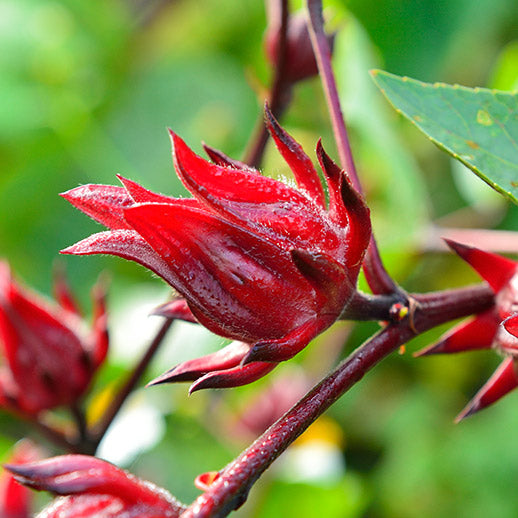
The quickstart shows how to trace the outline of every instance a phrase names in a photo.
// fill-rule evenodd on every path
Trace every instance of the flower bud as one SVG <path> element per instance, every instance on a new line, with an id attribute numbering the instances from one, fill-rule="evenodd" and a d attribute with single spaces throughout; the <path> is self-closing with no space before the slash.
<path id="1" fill-rule="evenodd" d="M 262 175 L 257 171 L 212 151 L 216 163 L 211 163 L 196 155 L 178 136 L 171 132 L 174 163 L 178 176 L 194 197 L 190 199 L 177 199 L 153 193 L 131 181 L 120 177 L 123 187 L 88 185 L 71 190 L 63 195 L 72 204 L 111 230 L 90 237 L 66 249 L 64 253 L 82 255 L 107 253 L 133 260 L 145 266 L 166 280 L 183 298 L 159 309 L 159 313 L 191 321 L 196 320 L 215 333 L 243 344 L 232 346 L 232 353 L 240 351 L 231 364 L 220 365 L 221 356 L 211 356 L 174 368 L 156 382 L 185 380 L 186 371 L 196 383 L 191 390 L 213 386 L 234 386 L 249 382 L 270 371 L 276 362 L 289 359 L 300 351 L 316 336 L 336 321 L 353 296 L 363 257 L 369 242 L 371 228 L 368 208 L 347 177 L 318 144 L 317 154 L 329 192 L 328 205 L 320 178 L 310 159 L 295 140 L 284 131 L 266 107 L 266 123 L 281 154 L 293 172 L 297 188 Z"/>
<path id="2" fill-rule="evenodd" d="M 318 69 L 309 33 L 307 19 L 304 12 L 300 11 L 294 14 L 288 13 L 286 33 L 286 42 L 284 66 L 284 76 L 288 82 L 293 83 L 318 75 Z M 268 26 L 264 38 L 265 53 L 272 66 L 277 66 L 279 59 L 281 22 L 281 6 L 282 0 L 268 0 L 267 7 Z M 335 34 L 328 36 L 329 47 L 333 48 Z"/>
<path id="3" fill-rule="evenodd" d="M 105 358 L 108 346 L 108 341 L 104 290 L 98 286 L 94 291 L 94 323 L 91 331 L 85 331 L 83 322 L 77 312 L 77 306 L 73 300 L 64 277 L 59 276 L 56 281 L 57 304 L 51 304 L 17 284 L 13 279 L 7 263 L 0 263 L 0 346 L 3 350 L 5 362 L 0 371 L 0 406 L 23 413 L 36 414 L 43 410 L 75 402 L 84 392 L 90 382 L 95 371 Z"/>
<path id="4" fill-rule="evenodd" d="M 479 274 L 489 285 L 495 295 L 495 306 L 456 326 L 438 342 L 418 352 L 415 356 L 421 356 L 442 353 L 454 353 L 482 349 L 494 349 L 505 358 L 495 372 L 457 417 L 459 421 L 492 404 L 518 386 L 518 314 L 518 264 L 502 256 L 484 251 L 446 239 L 447 244 Z"/>

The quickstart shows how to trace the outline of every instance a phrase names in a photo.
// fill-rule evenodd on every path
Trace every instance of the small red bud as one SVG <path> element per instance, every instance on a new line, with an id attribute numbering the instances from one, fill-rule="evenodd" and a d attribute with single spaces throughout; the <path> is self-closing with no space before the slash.
<path id="1" fill-rule="evenodd" d="M 455 327 L 438 342 L 418 352 L 414 356 L 421 356 L 442 353 L 455 353 L 472 350 L 493 348 L 506 357 L 496 371 L 456 419 L 457 422 L 494 403 L 518 386 L 518 375 L 516 371 L 516 363 L 518 356 L 518 316 L 515 311 L 518 306 L 518 264 L 510 259 L 450 240 L 446 240 L 448 246 L 471 266 L 489 285 L 495 294 L 495 305 L 490 309 Z"/>
<path id="2" fill-rule="evenodd" d="M 0 263 L 0 343 L 3 348 L 4 365 L 0 372 L 0 405 L 22 413 L 36 414 L 43 410 L 74 402 L 83 394 L 90 382 L 94 373 L 106 356 L 108 345 L 105 300 L 104 290 L 98 291 L 94 301 L 94 321 L 91 331 L 86 333 L 67 284 L 62 274 L 58 276 L 55 289 L 59 304 L 53 304 L 41 299 L 38 295 L 23 288 L 15 282 L 6 263 Z"/>
<path id="3" fill-rule="evenodd" d="M 291 84 L 314 76 L 318 74 L 318 68 L 313 50 L 309 33 L 307 19 L 304 12 L 300 11 L 293 14 L 288 13 L 284 70 L 285 77 Z M 268 26 L 264 38 L 265 53 L 272 66 L 276 66 L 279 59 L 280 36 L 281 26 L 281 0 L 268 0 L 267 7 Z M 333 48 L 335 34 L 328 36 L 329 47 Z"/>

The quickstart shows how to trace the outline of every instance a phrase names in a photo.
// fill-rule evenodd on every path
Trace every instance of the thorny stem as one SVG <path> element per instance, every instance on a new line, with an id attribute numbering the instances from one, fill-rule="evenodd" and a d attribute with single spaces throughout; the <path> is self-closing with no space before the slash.
<path id="1" fill-rule="evenodd" d="M 280 5 L 281 13 L 280 17 L 279 38 L 277 57 L 274 68 L 274 75 L 271 88 L 267 100 L 270 110 L 276 119 L 279 119 L 287 106 L 291 96 L 291 84 L 286 79 L 285 74 L 286 66 L 287 32 L 289 11 L 288 8 L 288 0 L 281 0 Z M 254 131 L 248 145 L 243 161 L 252 167 L 259 168 L 261 164 L 269 135 L 264 121 L 264 117 L 262 109 L 264 102 L 261 105 L 261 111 Z"/>
<path id="2" fill-rule="evenodd" d="M 97 429 L 92 432 L 92 442 L 94 453 L 112 422 L 120 410 L 127 398 L 136 386 L 162 342 L 174 321 L 173 319 L 167 319 L 163 324 L 150 344 L 144 355 L 123 386 L 102 418 L 100 424 Z"/>
<path id="3" fill-rule="evenodd" d="M 357 191 L 362 193 L 362 189 L 354 162 L 346 125 L 341 106 L 331 62 L 331 50 L 324 30 L 321 0 L 307 0 L 307 5 L 309 16 L 309 30 L 322 84 L 328 107 L 340 161 L 342 167 L 347 173 Z M 398 291 L 397 286 L 383 266 L 375 239 L 372 236 L 365 257 L 363 266 L 367 281 L 374 294 L 388 294 Z"/>
<path id="4" fill-rule="evenodd" d="M 283 451 L 299 436 L 332 404 L 381 360 L 416 335 L 448 321 L 488 309 L 494 302 L 494 295 L 487 285 L 482 285 L 455 290 L 411 296 L 417 303 L 412 319 L 407 318 L 398 323 L 388 325 L 357 349 L 260 437 L 237 458 L 223 469 L 208 490 L 203 494 L 182 514 L 180 518 L 222 518 L 244 503 L 253 484 Z"/>

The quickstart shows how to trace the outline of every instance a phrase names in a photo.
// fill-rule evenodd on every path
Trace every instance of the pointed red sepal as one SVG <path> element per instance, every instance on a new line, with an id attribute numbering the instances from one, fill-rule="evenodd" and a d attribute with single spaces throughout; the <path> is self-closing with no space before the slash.
<path id="1" fill-rule="evenodd" d="M 224 167 L 211 163 L 194 153 L 180 137 L 170 130 L 170 136 L 172 141 L 174 162 L 177 173 L 187 189 L 200 200 L 220 209 L 222 199 L 228 204 L 232 202 L 260 204 L 277 204 L 281 202 L 299 202 L 304 205 L 308 203 L 307 199 L 299 192 L 276 180 L 253 173 L 246 170 Z"/>
<path id="2" fill-rule="evenodd" d="M 61 254 L 80 255 L 109 254 L 134 261 L 149 269 L 165 280 L 171 285 L 174 281 L 175 277 L 170 265 L 157 254 L 153 249 L 135 230 L 119 230 L 107 231 L 94 234 L 60 251 Z"/>
<path id="3" fill-rule="evenodd" d="M 148 202 L 153 203 L 176 203 L 176 198 L 155 193 L 146 189 L 137 183 L 122 176 L 123 175 L 116 174 L 117 177 L 124 187 L 135 203 L 144 203 Z M 194 199 L 192 203 L 196 203 Z"/>
<path id="4" fill-rule="evenodd" d="M 325 178 L 327 184 L 329 196 L 329 213 L 331 218 L 339 224 L 343 226 L 347 225 L 348 221 L 347 209 L 344 205 L 341 194 L 342 171 L 331 159 L 324 150 L 321 139 L 317 140 L 316 154 Z"/>
<path id="5" fill-rule="evenodd" d="M 196 380 L 191 386 L 189 390 L 189 394 L 204 389 L 231 388 L 246 385 L 256 381 L 272 371 L 277 365 L 277 363 L 263 362 L 253 362 L 243 366 L 239 366 L 224 370 L 211 372 Z"/>
<path id="6" fill-rule="evenodd" d="M 517 272 L 518 265 L 513 261 L 502 256 L 481 250 L 477 248 L 456 242 L 449 239 L 444 239 L 448 246 L 470 265 L 490 286 L 494 293 L 499 292 Z"/>
<path id="7" fill-rule="evenodd" d="M 250 348 L 249 345 L 239 341 L 235 341 L 225 347 L 211 354 L 191 360 L 186 361 L 180 364 L 148 383 L 149 386 L 165 383 L 169 383 L 187 381 L 194 381 L 203 376 L 214 371 L 226 370 L 239 365 L 241 361 Z"/>
<path id="8" fill-rule="evenodd" d="M 221 151 L 210 146 L 203 142 L 202 145 L 207 155 L 214 164 L 224 167 L 231 167 L 237 169 L 243 170 L 257 174 L 260 174 L 258 170 L 239 160 L 233 159 L 225 154 Z"/>
<path id="9" fill-rule="evenodd" d="M 122 187 L 103 185 L 87 184 L 59 194 L 73 205 L 96 221 L 111 229 L 120 229 L 129 228 L 122 215 L 122 209 L 134 204 L 133 200 L 126 190 Z"/>
<path id="10" fill-rule="evenodd" d="M 104 509 L 108 500 L 121 516 L 138 516 L 142 518 L 178 517 L 185 508 L 164 490 L 137 478 L 107 462 L 96 458 L 82 455 L 66 455 L 42 461 L 20 465 L 9 465 L 5 466 L 13 475 L 18 482 L 35 489 L 48 491 L 58 495 L 75 495 L 58 501 L 56 505 L 50 507 L 45 516 L 55 518 L 66 516 L 93 518 L 100 515 L 94 513 Z M 70 514 L 78 509 L 82 509 L 79 514 Z"/>
<path id="11" fill-rule="evenodd" d="M 54 271 L 54 281 L 53 286 L 54 296 L 59 305 L 66 311 L 68 311 L 78 316 L 82 316 L 78 305 L 73 295 L 66 277 L 63 264 L 56 264 Z"/>
<path id="12" fill-rule="evenodd" d="M 93 304 L 93 323 L 91 335 L 92 349 L 89 354 L 95 369 L 102 364 L 106 357 L 108 351 L 109 345 L 108 320 L 106 303 L 107 291 L 108 287 L 106 278 L 101 278 L 92 289 L 91 295 Z"/>
<path id="13" fill-rule="evenodd" d="M 414 353 L 414 357 L 418 357 L 428 355 L 448 353 L 455 353 L 474 350 L 491 348 L 497 332 L 499 322 L 493 310 L 489 310 L 480 314 L 466 322 L 462 322 L 447 333 L 440 341 Z"/>
<path id="14" fill-rule="evenodd" d="M 255 343 L 240 364 L 245 365 L 255 362 L 278 362 L 290 359 L 307 346 L 310 341 L 318 334 L 329 326 L 335 319 L 334 317 L 330 320 L 321 316 L 319 320 L 311 320 L 303 324 L 282 338 L 277 340 L 266 340 L 262 342 Z"/>
<path id="15" fill-rule="evenodd" d="M 320 140 L 317 144 L 317 155 L 328 184 L 330 200 L 330 216 L 340 223 L 345 225 L 344 216 L 348 225 L 348 265 L 352 272 L 357 276 L 364 255 L 370 240 L 371 228 L 370 211 L 361 194 L 356 191 L 346 173 L 338 167 L 325 151 Z"/>
<path id="16" fill-rule="evenodd" d="M 457 423 L 464 419 L 493 404 L 518 386 L 518 376 L 515 363 L 512 357 L 507 357 L 500 365 L 483 387 L 481 388 L 470 402 L 455 419 Z"/>
<path id="17" fill-rule="evenodd" d="M 172 319 L 177 319 L 192 323 L 198 323 L 198 322 L 190 309 L 185 299 L 181 298 L 176 298 L 157 307 L 151 312 L 151 315 L 160 316 Z"/>
<path id="18" fill-rule="evenodd" d="M 503 321 L 502 324 L 506 330 L 508 332 L 512 335 L 518 338 L 518 314 L 514 314 Z"/>
<path id="19" fill-rule="evenodd" d="M 348 272 L 339 264 L 335 260 L 323 253 L 311 252 L 300 249 L 293 249 L 291 252 L 292 259 L 295 264 L 304 277 L 308 280 L 317 294 L 321 296 L 324 305 L 330 301 L 337 307 L 329 308 L 332 311 L 339 313 L 345 306 L 352 297 L 354 293 L 354 286 L 351 286 L 348 276 Z M 350 287 L 344 290 L 344 286 Z"/>
<path id="20" fill-rule="evenodd" d="M 307 193 L 316 204 L 322 208 L 325 208 L 325 196 L 318 173 L 315 169 L 311 160 L 301 147 L 279 124 L 271 112 L 266 103 L 264 109 L 266 125 L 279 151 L 290 167 L 294 175 L 298 186 Z"/>

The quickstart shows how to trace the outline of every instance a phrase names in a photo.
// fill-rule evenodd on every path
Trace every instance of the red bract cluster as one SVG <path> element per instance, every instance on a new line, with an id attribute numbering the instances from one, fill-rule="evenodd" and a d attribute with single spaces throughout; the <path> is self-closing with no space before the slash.
<path id="1" fill-rule="evenodd" d="M 99 286 L 94 289 L 94 322 L 91 330 L 87 331 L 63 277 L 58 277 L 55 288 L 57 304 L 51 304 L 18 285 L 13 279 L 6 263 L 0 263 L 0 343 L 5 361 L 0 371 L 0 406 L 20 412 L 34 415 L 43 410 L 75 402 L 83 393 L 89 384 L 95 371 L 105 358 L 108 347 L 104 290 Z"/>
<path id="2" fill-rule="evenodd" d="M 185 508 L 166 491 L 146 481 L 141 480 L 109 463 L 93 457 L 81 455 L 67 455 L 32 463 L 5 466 L 14 476 L 17 481 L 34 489 L 48 491 L 57 495 L 66 495 L 62 498 L 58 499 L 39 516 L 47 518 L 176 518 Z"/>
<path id="3" fill-rule="evenodd" d="M 418 356 L 442 353 L 450 353 L 493 348 L 505 358 L 492 376 L 457 417 L 460 420 L 492 404 L 518 386 L 517 358 L 518 352 L 518 264 L 504 257 L 448 240 L 448 245 L 463 259 L 470 264 L 489 285 L 495 294 L 495 306 L 490 309 L 455 327 L 438 342 L 417 353 Z"/>
<path id="4" fill-rule="evenodd" d="M 167 316 L 196 320 L 217 334 L 238 341 L 218 355 L 198 360 L 199 364 L 189 366 L 190 378 L 198 378 L 216 370 L 217 374 L 212 380 L 204 378 L 203 387 L 233 386 L 253 381 L 273 367 L 273 363 L 291 358 L 338 318 L 353 296 L 363 257 L 370 238 L 369 210 L 346 176 L 327 155 L 319 142 L 317 152 L 330 195 L 328 207 L 321 182 L 312 162 L 296 141 L 283 130 L 267 109 L 266 122 L 280 152 L 294 173 L 297 188 L 261 175 L 257 171 L 214 150 L 207 149 L 213 164 L 193 153 L 179 137 L 172 133 L 174 163 L 178 176 L 195 198 L 177 199 L 153 193 L 126 179 L 120 177 L 123 187 L 87 184 L 62 195 L 78 208 L 99 222 L 109 227 L 110 231 L 96 234 L 68 248 L 63 252 L 78 255 L 106 253 L 133 260 L 147 267 L 165 279 L 184 299 L 163 310 Z M 170 374 L 170 380 L 175 381 L 185 374 L 186 368 L 181 366 Z"/>

